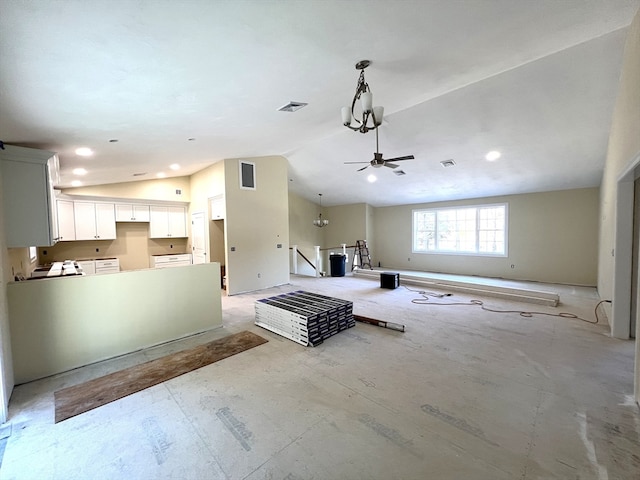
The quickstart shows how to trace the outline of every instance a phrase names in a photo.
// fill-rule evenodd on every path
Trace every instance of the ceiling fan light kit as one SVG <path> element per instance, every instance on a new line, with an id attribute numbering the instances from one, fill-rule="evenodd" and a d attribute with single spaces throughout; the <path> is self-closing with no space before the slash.
<path id="1" fill-rule="evenodd" d="M 343 125 L 352 130 L 364 133 L 377 128 L 382 122 L 384 111 L 384 107 L 378 106 L 373 107 L 372 93 L 364 77 L 364 70 L 372 63 L 368 60 L 362 60 L 355 65 L 355 69 L 360 70 L 360 75 L 358 81 L 355 94 L 350 107 L 346 106 L 341 108 L 341 112 Z M 362 112 L 360 121 L 356 115 L 355 108 L 358 101 L 360 99 Z M 351 124 L 355 121 L 355 125 Z"/>

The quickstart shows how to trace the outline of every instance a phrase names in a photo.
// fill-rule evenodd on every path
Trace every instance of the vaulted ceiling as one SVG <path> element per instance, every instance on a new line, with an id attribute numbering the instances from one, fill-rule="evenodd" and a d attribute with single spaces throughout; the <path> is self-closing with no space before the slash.
<path id="1" fill-rule="evenodd" d="M 290 189 L 315 202 L 321 192 L 324 206 L 364 202 L 377 206 L 598 186 L 602 173 L 627 28 L 640 6 L 640 0 L 377 0 L 105 1 L 6 0 L 0 4 L 0 139 L 6 143 L 48 149 L 60 154 L 62 188 L 78 178 L 86 185 L 156 178 L 156 174 L 188 175 L 222 159 L 282 155 L 289 160 Z M 353 65 L 364 58 L 373 63 L 364 71 L 376 105 L 385 106 L 385 119 L 379 130 L 379 145 L 386 158 L 413 154 L 416 160 L 401 162 L 402 177 L 389 168 L 365 168 L 343 162 L 372 160 L 376 134 L 352 132 L 341 125 L 340 108 L 351 103 L 359 74 Z M 296 112 L 276 111 L 290 100 L 309 104 Z M 92 148 L 94 155 L 84 159 L 73 152 L 80 146 Z M 499 159 L 490 163 L 484 156 L 490 149 L 502 152 Z M 81 166 L 89 173 L 77 178 L 71 171 Z M 455 166 L 443 169 L 440 161 L 454 159 Z M 371 172 L 378 178 L 374 183 L 366 181 Z M 168 169 L 175 162 L 181 170 Z"/>

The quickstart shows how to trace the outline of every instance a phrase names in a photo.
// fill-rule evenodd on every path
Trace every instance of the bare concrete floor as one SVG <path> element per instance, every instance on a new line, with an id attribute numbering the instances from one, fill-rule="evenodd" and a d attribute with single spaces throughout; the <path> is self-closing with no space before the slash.
<path id="1" fill-rule="evenodd" d="M 255 293 L 223 298 L 224 328 L 16 387 L 10 402 L 10 421 L 0 432 L 5 437 L 0 479 L 488 479 L 640 479 L 640 411 L 632 399 L 634 342 L 609 339 L 607 327 L 566 318 L 486 312 L 478 306 L 417 305 L 411 300 L 420 296 L 404 288 L 381 290 L 377 281 L 349 276 L 314 279 L 292 276 L 292 284 Z M 54 425 L 53 391 L 241 330 L 250 330 L 268 339 L 268 343 Z M 354 313 L 407 325 L 405 334 L 360 323 L 313 348 L 301 346 L 253 325 L 255 300 L 299 288 L 354 301 Z M 593 288 L 549 286 L 560 294 L 561 306 L 552 308 L 487 298 L 484 305 L 495 309 L 574 313 L 591 321 L 598 298 Z M 455 293 L 452 297 L 429 300 L 434 303 L 467 302 L 471 297 Z"/>

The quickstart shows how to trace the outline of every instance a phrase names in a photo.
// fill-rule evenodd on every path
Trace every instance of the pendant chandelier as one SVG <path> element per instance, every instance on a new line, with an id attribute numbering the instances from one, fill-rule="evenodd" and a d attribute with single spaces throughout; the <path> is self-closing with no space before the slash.
<path id="1" fill-rule="evenodd" d="M 313 220 L 313 225 L 314 225 L 321 228 L 329 224 L 329 221 L 326 219 L 322 219 L 322 213 L 320 212 L 317 219 Z M 320 209 L 322 209 L 322 194 L 318 194 L 320 198 Z"/>
<path id="2" fill-rule="evenodd" d="M 364 133 L 377 128 L 382 122 L 384 107 L 380 106 L 372 107 L 372 94 L 364 76 L 364 70 L 372 63 L 368 60 L 362 60 L 355 65 L 355 69 L 360 70 L 360 75 L 358 81 L 355 94 L 350 107 L 346 106 L 341 109 L 343 125 L 352 130 Z M 357 115 L 355 109 L 359 99 L 360 101 L 361 115 Z M 351 122 L 355 122 L 353 126 Z"/>

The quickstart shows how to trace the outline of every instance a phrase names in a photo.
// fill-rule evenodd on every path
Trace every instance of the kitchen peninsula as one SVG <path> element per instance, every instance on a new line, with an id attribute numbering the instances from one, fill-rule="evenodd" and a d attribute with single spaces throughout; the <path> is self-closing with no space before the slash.
<path id="1" fill-rule="evenodd" d="M 7 287 L 12 349 L 16 385 L 137 350 L 222 326 L 220 279 L 220 263 L 213 262 L 205 264 L 140 270 L 100 275 L 79 275 L 9 283 Z"/>

